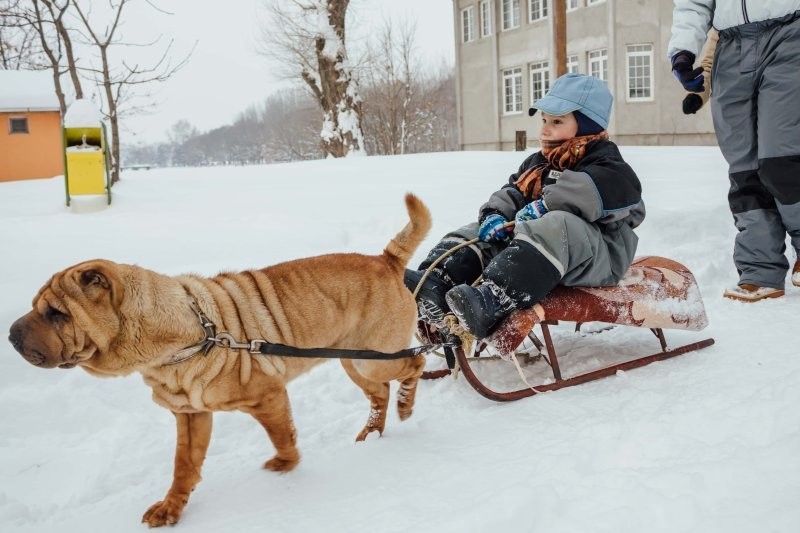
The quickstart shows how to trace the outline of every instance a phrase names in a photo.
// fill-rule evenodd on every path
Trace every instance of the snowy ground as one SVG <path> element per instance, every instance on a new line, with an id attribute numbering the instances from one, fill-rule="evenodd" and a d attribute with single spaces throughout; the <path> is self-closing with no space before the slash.
<path id="1" fill-rule="evenodd" d="M 800 359 L 797 355 L 800 290 L 787 283 L 787 297 L 750 306 L 721 299 L 721 291 L 736 280 L 731 257 L 734 228 L 726 206 L 726 166 L 716 148 L 629 147 L 622 152 L 642 178 L 649 216 L 640 230 L 640 255 L 667 255 L 688 265 L 698 278 L 711 323 L 703 333 L 667 332 L 672 345 L 714 336 L 713 347 L 593 383 L 502 405 L 480 397 L 463 379 L 422 382 L 414 416 L 402 424 L 392 412 L 383 438 L 353 443 L 368 414 L 368 403 L 335 362 L 323 365 L 292 383 L 290 391 L 303 461 L 295 471 L 281 476 L 259 469 L 273 451 L 261 428 L 245 414 L 218 414 L 203 477 L 177 527 L 190 532 L 540 531 L 545 532 L 800 532 Z M 72 209 L 63 206 L 63 179 L 0 184 L 0 334 L 29 309 L 31 298 L 52 273 L 78 261 L 99 257 L 128 262 L 170 274 L 246 269 L 299 257 L 342 251 L 378 253 L 406 220 L 402 196 L 407 190 L 417 193 L 434 212 L 435 227 L 413 260 L 417 262 L 444 232 L 474 218 L 478 207 L 522 161 L 522 154 L 473 152 L 310 162 L 258 167 L 179 169 L 128 172 L 114 189 L 114 204 L 108 209 L 101 198 L 77 198 Z M 175 430 L 171 414 L 150 401 L 149 390 L 138 376 L 100 381 L 79 370 L 42 370 L 29 365 L 5 342 L 0 342 L 0 532 L 141 532 L 141 513 L 163 496 L 170 483 Z M 657 341 L 646 331 L 622 328 L 583 337 L 566 327 L 557 329 L 559 340 L 570 346 L 566 364 L 592 361 L 595 346 L 603 359 L 615 349 L 642 354 L 657 351 Z M 510 364 L 499 362 L 490 373 L 515 372 Z"/>

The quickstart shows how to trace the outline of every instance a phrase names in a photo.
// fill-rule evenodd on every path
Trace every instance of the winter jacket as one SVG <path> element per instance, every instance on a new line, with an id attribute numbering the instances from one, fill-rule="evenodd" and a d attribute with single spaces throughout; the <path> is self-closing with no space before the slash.
<path id="1" fill-rule="evenodd" d="M 800 10 L 800 0 L 674 0 L 672 35 L 668 48 L 668 59 L 681 50 L 686 50 L 698 56 L 706 39 L 706 35 L 712 24 L 715 29 L 721 30 L 744 24 L 778 18 L 788 15 Z"/>
<path id="2" fill-rule="evenodd" d="M 570 212 L 589 222 L 599 224 L 602 231 L 612 231 L 624 223 L 635 229 L 645 217 L 644 204 L 641 197 L 641 183 L 632 169 L 622 158 L 616 145 L 610 141 L 598 141 L 588 145 L 585 155 L 576 164 L 574 169 L 561 172 L 547 170 L 543 176 L 543 198 L 549 211 L 559 210 Z M 529 169 L 547 162 L 541 152 L 536 152 L 524 161 L 517 172 L 511 175 L 507 184 L 492 195 L 479 211 L 479 223 L 491 213 L 497 213 L 509 220 L 513 220 L 518 210 L 535 199 L 524 194 L 514 185 L 520 175 Z"/>

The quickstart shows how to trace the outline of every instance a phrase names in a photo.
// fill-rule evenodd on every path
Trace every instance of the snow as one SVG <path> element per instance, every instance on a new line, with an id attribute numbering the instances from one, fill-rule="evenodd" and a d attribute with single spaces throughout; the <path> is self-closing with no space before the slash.
<path id="1" fill-rule="evenodd" d="M 100 127 L 102 123 L 102 116 L 99 110 L 94 103 L 86 99 L 77 99 L 68 108 L 64 118 L 64 123 L 65 127 Z"/>
<path id="2" fill-rule="evenodd" d="M 0 70 L 0 112 L 8 112 L 28 110 L 44 111 L 59 110 L 59 103 L 53 87 L 53 78 L 50 70 L 35 71 L 15 70 Z"/>
<path id="3" fill-rule="evenodd" d="M 649 215 L 639 230 L 639 255 L 664 255 L 687 265 L 697 277 L 711 325 L 702 332 L 666 331 L 671 347 L 714 337 L 714 346 L 599 381 L 506 404 L 495 403 L 478 395 L 463 378 L 421 382 L 414 415 L 402 424 L 392 408 L 383 437 L 354 442 L 370 411 L 366 399 L 335 362 L 322 365 L 291 383 L 289 391 L 303 460 L 295 471 L 280 476 L 259 468 L 274 452 L 259 424 L 244 414 L 218 413 L 203 476 L 176 528 L 190 532 L 473 532 L 496 531 L 597 532 L 797 532 L 800 528 L 800 372 L 796 329 L 800 290 L 787 283 L 786 297 L 752 305 L 722 299 L 722 290 L 736 281 L 731 255 L 735 231 L 727 206 L 726 164 L 714 147 L 622 147 L 623 154 L 641 176 Z M 72 208 L 65 208 L 62 178 L 0 183 L 0 295 L 0 330 L 7 331 L 51 274 L 74 263 L 96 257 L 134 263 L 168 274 L 191 272 L 210 275 L 330 252 L 379 253 L 406 221 L 403 196 L 407 190 L 418 194 L 432 210 L 435 226 L 412 260 L 417 264 L 444 233 L 473 219 L 481 203 L 517 168 L 525 153 L 466 152 L 460 153 L 338 159 L 267 166 L 164 169 L 123 173 L 109 208 L 102 197 L 75 197 Z M 42 370 L 29 365 L 6 342 L 0 347 L 0 532 L 142 532 L 141 514 L 164 495 L 171 482 L 175 432 L 172 414 L 151 402 L 149 390 L 138 376 L 101 380 L 78 370 Z M 569 375 L 619 357 L 655 353 L 659 343 L 647 329 L 587 327 L 579 334 L 568 324 L 553 329 L 563 370 Z M 520 385 L 516 370 L 510 362 L 482 363 L 487 378 Z M 535 387 L 541 362 L 522 367 Z"/>

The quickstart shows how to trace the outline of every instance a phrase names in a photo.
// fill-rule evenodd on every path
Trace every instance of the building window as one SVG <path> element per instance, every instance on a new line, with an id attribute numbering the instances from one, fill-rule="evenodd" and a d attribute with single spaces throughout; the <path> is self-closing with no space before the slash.
<path id="1" fill-rule="evenodd" d="M 481 38 L 486 37 L 492 35 L 492 29 L 491 4 L 490 0 L 483 0 L 480 4 L 481 30 Z"/>
<path id="2" fill-rule="evenodd" d="M 540 99 L 541 100 L 549 89 L 550 83 L 549 65 L 547 61 L 540 62 L 531 64 L 530 69 L 531 104 Z"/>
<path id="3" fill-rule="evenodd" d="M 571 11 L 575 10 L 579 8 L 579 0 L 567 0 L 566 7 L 567 11 Z"/>
<path id="4" fill-rule="evenodd" d="M 520 113 L 522 110 L 522 68 L 516 68 L 503 71 L 504 103 L 504 114 Z"/>
<path id="5" fill-rule="evenodd" d="M 29 134 L 28 120 L 25 116 L 22 118 L 9 118 L 9 134 Z"/>
<path id="6" fill-rule="evenodd" d="M 651 44 L 638 44 L 626 46 L 627 72 L 627 96 L 628 101 L 648 101 L 653 99 L 653 78 L 652 74 L 653 54 L 653 48 Z"/>
<path id="7" fill-rule="evenodd" d="M 510 30 L 519 27 L 520 23 L 520 0 L 503 0 L 503 30 Z"/>
<path id="8" fill-rule="evenodd" d="M 588 52 L 589 75 L 593 76 L 607 83 L 608 77 L 608 53 L 607 49 L 601 49 Z"/>
<path id="9" fill-rule="evenodd" d="M 474 32 L 474 5 L 461 10 L 462 30 L 462 42 L 467 43 L 473 41 L 475 37 Z"/>
<path id="10" fill-rule="evenodd" d="M 568 55 L 566 65 L 567 73 L 578 73 L 578 55 Z"/>
<path id="11" fill-rule="evenodd" d="M 592 5 L 602 3 L 603 3 L 607 0 L 587 0 L 587 5 Z"/>
<path id="12" fill-rule="evenodd" d="M 546 18 L 548 14 L 547 0 L 529 0 L 529 22 L 532 22 Z"/>

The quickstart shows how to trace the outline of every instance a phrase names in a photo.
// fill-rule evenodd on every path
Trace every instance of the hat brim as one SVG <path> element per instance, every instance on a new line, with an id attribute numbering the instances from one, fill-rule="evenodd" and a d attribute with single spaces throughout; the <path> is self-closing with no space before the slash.
<path id="1" fill-rule="evenodd" d="M 538 109 L 545 113 L 555 116 L 562 116 L 580 109 L 580 104 L 551 95 L 545 95 L 544 97 L 533 104 L 532 109 Z M 534 111 L 529 113 L 531 116 L 536 112 Z"/>

